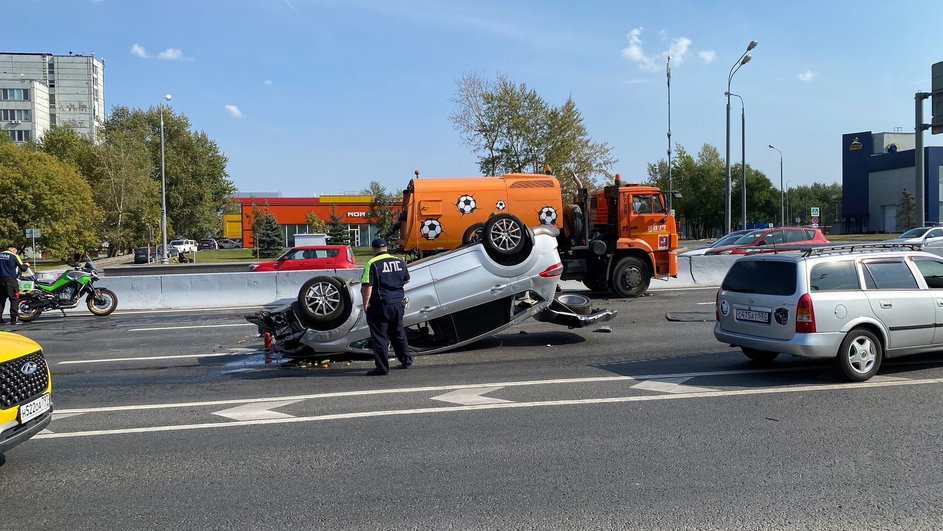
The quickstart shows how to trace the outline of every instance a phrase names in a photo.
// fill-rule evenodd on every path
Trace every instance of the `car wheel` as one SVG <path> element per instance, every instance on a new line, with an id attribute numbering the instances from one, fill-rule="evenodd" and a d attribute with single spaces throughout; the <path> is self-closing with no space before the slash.
<path id="1" fill-rule="evenodd" d="M 306 325 L 317 330 L 330 330 L 338 326 L 349 317 L 352 310 L 352 301 L 346 285 L 342 280 L 334 277 L 319 276 L 310 279 L 303 284 L 298 295 L 298 308 L 302 319 Z"/>
<path id="2" fill-rule="evenodd" d="M 862 328 L 857 328 L 848 333 L 842 343 L 838 354 L 839 362 L 844 373 L 850 380 L 859 382 L 868 380 L 876 374 L 883 359 L 884 349 L 879 339 L 871 332 Z"/>
<path id="3" fill-rule="evenodd" d="M 463 235 L 462 242 L 464 244 L 474 243 L 478 243 L 482 241 L 482 232 L 484 228 L 484 224 L 480 223 L 475 223 L 467 229 Z"/>
<path id="4" fill-rule="evenodd" d="M 484 226 L 482 235 L 485 248 L 489 255 L 496 261 L 505 265 L 514 265 L 523 261 L 529 253 L 532 243 L 528 228 L 516 216 L 509 214 L 499 214 L 490 218 Z"/>
<path id="5" fill-rule="evenodd" d="M 755 362 L 764 364 L 773 362 L 777 358 L 779 353 L 775 352 L 743 347 L 741 349 L 746 356 L 751 360 Z"/>
<path id="6" fill-rule="evenodd" d="M 584 295 L 572 293 L 558 295 L 555 299 L 570 309 L 573 313 L 583 315 L 589 315 L 592 311 L 592 301 Z"/>
<path id="7" fill-rule="evenodd" d="M 648 288 L 651 276 L 648 267 L 640 259 L 633 257 L 625 257 L 618 262 L 614 270 L 611 280 L 611 289 L 617 296 L 629 298 L 637 297 L 643 294 Z"/>

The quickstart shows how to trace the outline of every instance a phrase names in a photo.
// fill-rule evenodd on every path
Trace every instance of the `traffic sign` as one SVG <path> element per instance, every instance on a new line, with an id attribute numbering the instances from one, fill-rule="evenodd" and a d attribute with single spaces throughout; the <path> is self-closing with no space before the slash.
<path id="1" fill-rule="evenodd" d="M 810 215 L 813 217 L 818 217 L 820 214 L 820 208 L 818 207 L 811 207 L 810 210 Z"/>
<path id="2" fill-rule="evenodd" d="M 813 226 L 817 226 L 819 222 L 819 217 L 815 216 L 814 215 L 811 219 L 811 223 Z"/>
<path id="3" fill-rule="evenodd" d="M 25 237 L 28 238 L 37 238 L 41 237 L 41 230 L 38 228 L 29 228 L 25 230 Z"/>

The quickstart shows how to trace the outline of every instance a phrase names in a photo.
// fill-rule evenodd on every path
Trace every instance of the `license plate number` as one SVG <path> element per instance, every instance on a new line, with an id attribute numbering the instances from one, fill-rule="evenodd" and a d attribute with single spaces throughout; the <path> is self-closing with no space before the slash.
<path id="1" fill-rule="evenodd" d="M 738 309 L 736 311 L 736 319 L 739 321 L 743 321 L 767 324 L 770 322 L 770 316 L 769 312 Z"/>
<path id="2" fill-rule="evenodd" d="M 50 409 L 51 405 L 50 396 L 47 394 L 44 395 L 29 403 L 22 405 L 19 410 L 20 418 L 20 423 L 25 423 L 41 415 Z"/>

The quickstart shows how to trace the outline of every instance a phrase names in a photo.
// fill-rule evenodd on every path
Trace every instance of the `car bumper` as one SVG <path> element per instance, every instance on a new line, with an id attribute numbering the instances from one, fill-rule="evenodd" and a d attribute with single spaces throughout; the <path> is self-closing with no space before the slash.
<path id="1" fill-rule="evenodd" d="M 0 454 L 4 453 L 8 450 L 29 439 L 47 427 L 51 421 L 52 417 L 52 408 L 40 417 L 32 420 L 23 425 L 18 425 L 0 433 Z"/>
<path id="2" fill-rule="evenodd" d="M 612 320 L 618 314 L 618 310 L 600 310 L 587 314 L 578 314 L 573 312 L 567 307 L 555 300 L 553 304 L 536 315 L 535 319 L 542 322 L 546 322 L 569 327 L 570 328 L 581 328 Z"/>
<path id="3" fill-rule="evenodd" d="M 781 340 L 735 333 L 723 330 L 717 322 L 714 328 L 714 336 L 718 341 L 738 347 L 744 347 L 773 352 L 789 354 L 808 358 L 827 359 L 836 357 L 845 335 L 841 332 L 829 333 L 797 333 L 791 338 L 787 340 Z"/>

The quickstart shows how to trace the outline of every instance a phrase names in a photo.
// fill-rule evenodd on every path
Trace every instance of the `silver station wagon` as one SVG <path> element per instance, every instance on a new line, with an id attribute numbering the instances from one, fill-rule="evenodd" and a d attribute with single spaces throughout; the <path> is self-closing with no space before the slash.
<path id="1" fill-rule="evenodd" d="M 736 261 L 728 272 L 716 297 L 716 323 L 713 331 L 717 340 L 741 348 L 745 355 L 758 362 L 771 362 L 780 353 L 812 358 L 836 358 L 846 376 L 853 381 L 865 381 L 876 374 L 884 358 L 939 350 L 943 349 L 943 257 L 899 246 L 877 245 L 813 247 L 800 253 L 748 256 Z"/>
<path id="2" fill-rule="evenodd" d="M 403 319 L 410 348 L 417 353 L 444 352 L 482 339 L 531 318 L 575 328 L 612 320 L 617 310 L 592 310 L 590 299 L 580 294 L 556 293 L 563 267 L 557 249 L 557 228 L 547 227 L 519 230 L 525 225 L 502 223 L 511 215 L 499 214 L 485 224 L 480 242 L 409 263 L 410 282 L 404 287 L 408 303 Z M 282 352 L 291 358 L 333 352 L 372 353 L 370 334 L 362 309 L 359 269 L 351 269 L 348 276 L 317 276 L 306 281 L 299 290 L 297 300 L 274 304 L 245 318 L 260 327 L 260 332 L 269 332 Z"/>

